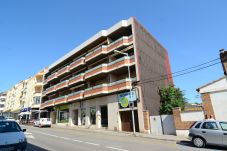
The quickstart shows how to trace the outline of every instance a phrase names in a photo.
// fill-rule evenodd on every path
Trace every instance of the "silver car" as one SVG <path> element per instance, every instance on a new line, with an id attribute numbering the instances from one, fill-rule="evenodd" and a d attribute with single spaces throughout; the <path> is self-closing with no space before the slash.
<path id="1" fill-rule="evenodd" d="M 197 147 L 201 148 L 206 146 L 208 144 L 212 145 L 227 146 L 227 122 L 222 121 L 210 120 L 206 120 L 202 121 L 199 121 L 194 123 L 194 124 L 189 131 L 189 137 L 194 145 Z"/>

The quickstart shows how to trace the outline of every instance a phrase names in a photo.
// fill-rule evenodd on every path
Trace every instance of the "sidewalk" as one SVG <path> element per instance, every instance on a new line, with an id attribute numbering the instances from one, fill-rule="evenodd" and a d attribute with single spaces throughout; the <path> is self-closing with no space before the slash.
<path id="1" fill-rule="evenodd" d="M 111 135 L 120 136 L 129 136 L 145 138 L 157 140 L 168 141 L 176 143 L 182 141 L 186 141 L 188 140 L 187 137 L 171 135 L 156 135 L 140 133 L 136 133 L 134 136 L 132 132 L 126 132 L 120 131 L 122 132 L 116 131 L 112 131 L 105 129 L 86 128 L 84 127 L 74 127 L 66 126 L 52 125 L 52 128 L 62 129 L 69 129 L 73 130 L 84 131 L 92 133 L 98 133 Z"/>

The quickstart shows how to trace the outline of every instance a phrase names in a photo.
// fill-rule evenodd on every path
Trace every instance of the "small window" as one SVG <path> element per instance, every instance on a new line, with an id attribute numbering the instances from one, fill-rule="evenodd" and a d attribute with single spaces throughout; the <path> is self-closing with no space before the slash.
<path id="1" fill-rule="evenodd" d="M 204 122 L 202 126 L 202 129 L 207 129 L 214 130 L 218 130 L 218 128 L 216 122 Z"/>
<path id="2" fill-rule="evenodd" d="M 223 131 L 227 131 L 227 123 L 225 122 L 220 122 L 221 127 Z"/>
<path id="3" fill-rule="evenodd" d="M 199 123 L 194 127 L 198 129 L 199 127 L 200 129 L 201 123 L 202 122 Z"/>

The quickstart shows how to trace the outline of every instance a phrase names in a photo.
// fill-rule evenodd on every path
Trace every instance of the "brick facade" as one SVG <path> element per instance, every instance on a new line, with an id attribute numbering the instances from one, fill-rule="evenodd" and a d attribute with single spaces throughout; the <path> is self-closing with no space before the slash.
<path id="1" fill-rule="evenodd" d="M 144 129 L 146 130 L 150 130 L 150 126 L 149 113 L 148 111 L 143 111 L 144 123 Z"/>
<path id="2" fill-rule="evenodd" d="M 182 121 L 181 118 L 181 108 L 174 108 L 173 111 L 174 122 L 176 130 L 188 130 L 195 121 Z"/>
<path id="3" fill-rule="evenodd" d="M 211 100 L 210 95 L 209 93 L 205 93 L 201 94 L 201 96 L 202 98 L 204 111 L 206 116 L 210 117 L 212 115 L 215 119 L 215 116 Z"/>

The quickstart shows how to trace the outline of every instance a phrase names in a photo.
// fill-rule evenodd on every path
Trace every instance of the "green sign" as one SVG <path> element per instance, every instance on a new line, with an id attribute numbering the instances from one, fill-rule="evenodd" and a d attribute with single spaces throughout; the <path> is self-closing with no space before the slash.
<path id="1" fill-rule="evenodd" d="M 64 110 L 69 109 L 69 106 L 67 105 L 64 105 L 60 106 L 54 107 L 59 110 Z"/>
<path id="2" fill-rule="evenodd" d="M 120 99 L 119 102 L 121 106 L 121 107 L 126 108 L 129 104 L 128 98 L 124 97 Z"/>

